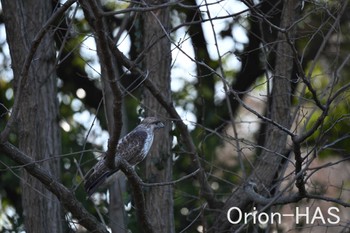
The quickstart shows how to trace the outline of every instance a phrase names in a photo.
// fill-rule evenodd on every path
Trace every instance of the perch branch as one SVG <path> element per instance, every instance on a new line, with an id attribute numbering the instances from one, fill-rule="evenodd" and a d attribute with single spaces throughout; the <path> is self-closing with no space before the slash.
<path id="1" fill-rule="evenodd" d="M 137 174 L 130 164 L 127 163 L 125 159 L 119 158 L 119 162 L 120 168 L 125 175 L 127 176 L 128 180 L 130 183 L 133 190 L 132 194 L 134 198 L 136 209 L 137 209 L 137 213 L 139 220 L 143 227 L 143 231 L 146 233 L 150 233 L 154 232 L 150 223 L 145 204 L 142 188 L 143 181 L 141 179 Z"/>

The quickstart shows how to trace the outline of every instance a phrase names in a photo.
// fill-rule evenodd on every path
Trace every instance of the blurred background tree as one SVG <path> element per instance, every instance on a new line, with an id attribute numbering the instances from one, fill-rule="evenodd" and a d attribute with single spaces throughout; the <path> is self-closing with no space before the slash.
<path id="1" fill-rule="evenodd" d="M 350 228 L 346 209 L 349 205 L 349 116 L 348 95 L 349 28 L 348 1 L 245 1 L 226 0 L 138 1 L 42 1 L 28 1 L 24 4 L 16 1 L 2 0 L 0 20 L 0 127 L 1 131 L 0 196 L 0 231 L 46 232 L 48 227 L 41 222 L 49 223 L 53 232 L 72 231 L 84 231 L 82 221 L 66 208 L 61 210 L 58 199 L 38 180 L 23 171 L 27 167 L 14 162 L 4 148 L 5 142 L 9 142 L 34 159 L 73 192 L 78 201 L 101 222 L 114 232 L 142 232 L 130 188 L 124 177 L 120 177 L 108 189 L 101 189 L 88 201 L 82 187 L 83 175 L 107 149 L 110 135 L 123 135 L 137 125 L 140 118 L 149 115 L 158 115 L 167 122 L 167 128 L 157 140 L 160 146 L 155 147 L 146 161 L 135 169 L 145 183 L 158 183 L 181 180 L 170 185 L 143 187 L 148 216 L 154 232 L 226 232 L 245 229 L 258 232 L 285 232 L 293 229 L 338 232 Z M 287 222 L 281 224 L 261 225 L 249 223 L 231 225 L 227 219 L 228 207 L 237 206 L 248 213 L 255 206 L 262 211 L 284 211 L 295 204 L 311 203 L 326 208 L 325 200 L 341 208 L 340 215 L 342 221 L 331 230 L 324 225 L 310 226 Z M 27 213 L 38 218 L 30 224 Z M 37 201 L 29 207 L 24 199 Z M 8 134 L 8 124 L 14 122 Z M 56 211 L 46 206 L 56 205 Z M 45 151 L 46 146 L 56 150 Z M 238 218 L 233 212 L 232 219 Z"/>

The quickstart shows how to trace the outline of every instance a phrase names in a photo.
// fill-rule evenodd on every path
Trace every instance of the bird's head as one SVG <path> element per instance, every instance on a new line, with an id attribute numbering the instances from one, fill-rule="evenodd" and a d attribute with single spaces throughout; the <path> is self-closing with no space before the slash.
<path id="1" fill-rule="evenodd" d="M 146 125 L 144 126 L 150 127 L 154 130 L 156 129 L 163 128 L 165 125 L 164 124 L 159 118 L 155 117 L 148 117 L 146 118 L 139 124 L 144 125 Z"/>

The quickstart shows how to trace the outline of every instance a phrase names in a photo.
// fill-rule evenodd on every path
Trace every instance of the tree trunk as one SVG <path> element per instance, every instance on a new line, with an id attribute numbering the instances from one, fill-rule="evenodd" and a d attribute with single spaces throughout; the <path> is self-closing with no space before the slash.
<path id="1" fill-rule="evenodd" d="M 291 79 L 293 67 L 293 53 L 291 48 L 284 33 L 279 32 L 277 40 L 278 44 L 276 53 L 277 55 L 275 68 L 272 79 L 271 105 L 269 115 L 270 119 L 284 128 L 289 129 L 292 123 L 290 115 L 291 107 Z M 264 146 L 267 150 L 263 150 L 256 163 L 251 174 L 245 183 L 252 182 L 256 184 L 256 191 L 262 195 L 269 197 L 272 185 L 277 173 L 283 159 L 281 155 L 285 154 L 287 143 L 287 133 L 274 125 L 269 124 L 266 130 L 266 136 Z M 252 204 L 244 190 L 244 185 L 242 185 L 228 198 L 222 211 L 218 216 L 214 225 L 213 232 L 232 232 L 240 226 L 238 225 L 233 225 L 228 222 L 227 217 L 228 208 L 236 207 L 244 212 L 248 212 Z M 285 1 L 281 18 L 281 28 L 288 28 L 295 20 L 296 12 L 298 1 L 296 0 Z M 290 38 L 293 38 L 295 32 L 293 28 L 288 32 Z M 231 216 L 231 219 L 236 219 L 236 216 Z"/>
<path id="2" fill-rule="evenodd" d="M 25 153 L 30 156 L 50 172 L 52 176 L 59 179 L 60 169 L 60 164 L 59 159 L 52 157 L 60 155 L 60 136 L 58 124 L 58 107 L 56 86 L 55 59 L 54 41 L 49 32 L 45 38 L 44 38 L 35 55 L 35 59 L 32 62 L 27 77 L 22 77 L 21 70 L 25 59 L 30 49 L 31 43 L 35 36 L 50 16 L 53 8 L 50 1 L 42 0 L 28 0 L 24 1 L 2 0 L 3 12 L 6 29 L 12 60 L 12 66 L 14 74 L 14 82 L 15 92 L 18 91 L 19 83 L 20 79 L 25 80 L 25 84 L 21 89 L 19 106 L 20 110 L 18 118 L 18 136 L 19 148 Z M 28 233 L 62 232 L 62 223 L 63 221 L 60 204 L 56 197 L 49 191 L 36 179 L 23 170 L 22 175 L 22 200 L 25 229 Z"/>
<path id="3" fill-rule="evenodd" d="M 154 82 L 168 101 L 171 102 L 170 75 L 171 59 L 170 42 L 165 31 L 170 27 L 169 8 L 165 8 L 143 14 L 143 43 L 145 51 L 144 64 L 144 69 L 149 72 L 148 78 Z M 145 170 L 146 182 L 159 182 L 170 181 L 172 178 L 172 157 L 170 151 L 172 139 L 170 135 L 171 125 L 170 121 L 165 121 L 165 128 L 156 133 L 153 146 L 145 162 Z M 165 232 L 170 233 L 174 232 L 173 197 L 173 191 L 171 186 L 159 186 L 146 189 L 145 196 L 146 208 L 149 213 L 150 219 L 154 232 Z M 148 90 L 144 89 L 142 104 L 143 102 L 146 116 L 157 116 L 165 120 L 167 120 L 168 114 Z M 151 0 L 146 2 L 151 5 L 155 4 L 159 1 Z"/>

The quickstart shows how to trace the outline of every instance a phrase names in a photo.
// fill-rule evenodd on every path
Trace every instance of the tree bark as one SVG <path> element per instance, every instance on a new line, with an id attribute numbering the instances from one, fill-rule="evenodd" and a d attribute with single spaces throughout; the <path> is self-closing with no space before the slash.
<path id="1" fill-rule="evenodd" d="M 272 185 L 282 161 L 286 150 L 288 134 L 280 128 L 273 124 L 269 124 L 266 130 L 266 136 L 264 146 L 265 150 L 263 150 L 256 163 L 251 174 L 248 178 L 245 184 L 242 185 L 228 198 L 222 211 L 218 216 L 214 225 L 213 232 L 232 232 L 240 226 L 238 225 L 233 225 L 228 222 L 227 215 L 229 208 L 233 207 L 237 207 L 244 212 L 249 212 L 252 202 L 244 191 L 244 186 L 250 184 L 247 182 L 253 182 L 256 186 L 256 191 L 261 195 L 269 197 Z M 291 102 L 291 81 L 293 66 L 293 53 L 289 43 L 287 42 L 286 33 L 293 39 L 294 33 L 294 28 L 291 28 L 285 33 L 279 31 L 277 41 L 277 55 L 275 69 L 272 78 L 271 104 L 270 108 L 271 110 L 269 114 L 271 120 L 285 129 L 290 129 L 292 121 L 290 116 Z M 289 0 L 284 2 L 283 12 L 281 18 L 281 29 L 287 29 L 295 20 L 298 0 Z M 231 219 L 236 219 L 236 216 L 231 216 Z"/>
<path id="2" fill-rule="evenodd" d="M 144 65 L 144 69 L 149 72 L 148 78 L 154 82 L 170 104 L 171 101 L 170 77 L 171 59 L 170 42 L 166 34 L 170 25 L 169 12 L 169 8 L 165 8 L 149 12 L 143 14 L 143 46 L 145 50 Z M 146 182 L 159 182 L 170 181 L 172 178 L 172 157 L 170 151 L 172 139 L 170 135 L 171 125 L 171 121 L 165 121 L 165 128 L 156 134 L 152 148 L 145 162 L 145 170 Z M 170 233 L 174 232 L 173 197 L 173 191 L 171 186 L 159 186 L 150 188 L 145 191 L 145 197 L 146 209 L 149 213 L 151 224 L 155 232 L 161 233 L 166 232 Z M 164 109 L 146 88 L 143 93 L 143 98 L 142 103 L 145 109 L 146 116 L 157 116 L 165 120 L 167 119 L 168 115 Z M 147 1 L 148 5 L 159 4 L 159 1 L 154 0 Z"/>
<path id="3" fill-rule="evenodd" d="M 20 101 L 19 107 L 20 111 L 18 115 L 18 140 L 20 149 L 39 163 L 43 167 L 48 170 L 53 177 L 59 180 L 60 172 L 60 160 L 52 157 L 59 155 L 61 151 L 60 146 L 60 130 L 58 124 L 58 106 L 56 86 L 57 82 L 55 68 L 55 52 L 52 34 L 48 33 L 42 41 L 36 53 L 35 58 L 32 62 L 27 76 L 23 77 L 21 73 L 22 67 L 27 54 L 30 49 L 32 40 L 51 15 L 53 8 L 50 1 L 42 0 L 32 0 L 22 1 L 2 0 L 4 18 L 10 51 L 12 60 L 12 66 L 14 74 L 14 82 L 15 92 L 20 91 L 19 95 Z M 22 197 L 23 213 L 26 232 L 44 233 L 50 229 L 50 232 L 62 232 L 62 226 L 63 218 L 59 201 L 52 193 L 45 188 L 43 184 L 23 170 L 22 175 Z"/>

